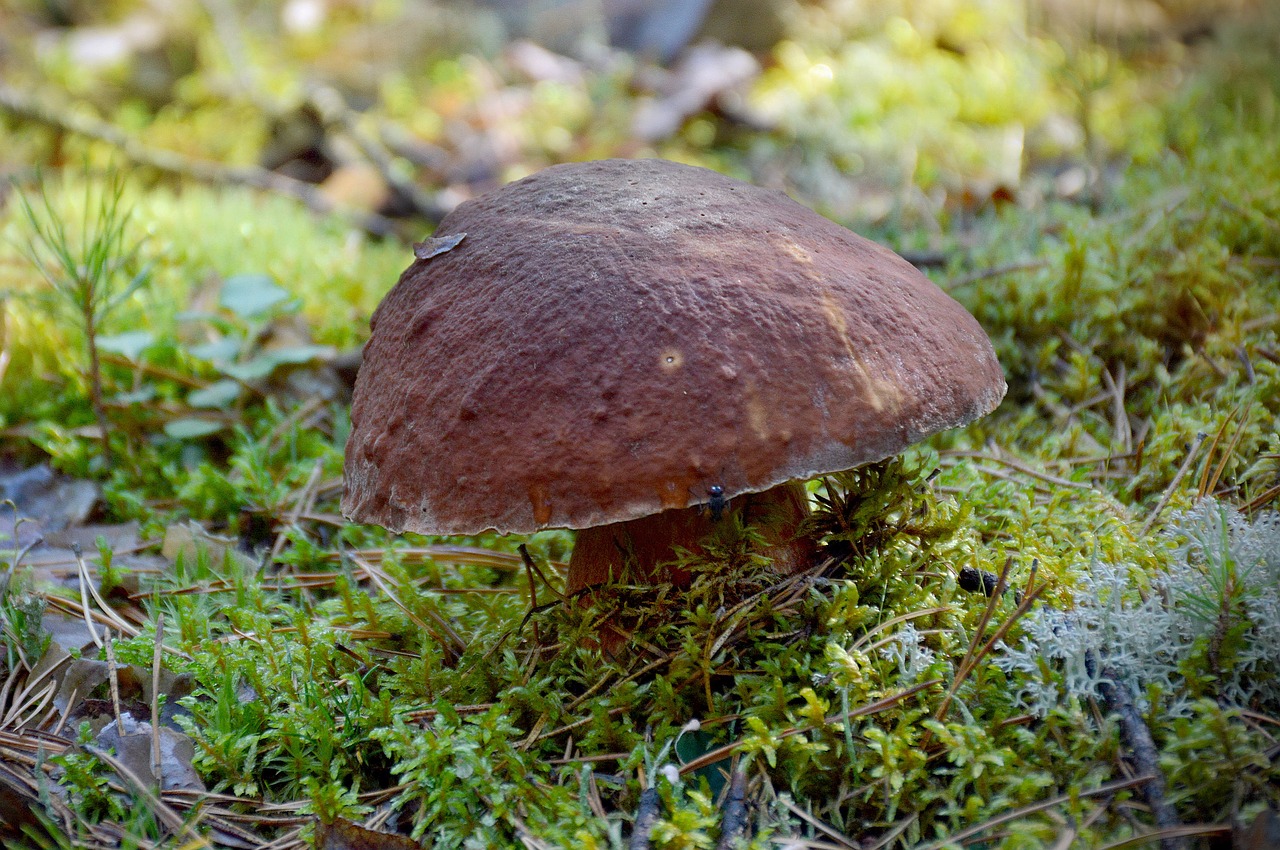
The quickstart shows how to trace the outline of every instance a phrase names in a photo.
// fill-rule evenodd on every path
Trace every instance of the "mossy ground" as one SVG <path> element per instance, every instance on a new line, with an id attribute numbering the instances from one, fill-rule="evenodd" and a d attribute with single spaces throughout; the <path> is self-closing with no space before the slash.
<path id="1" fill-rule="evenodd" d="M 1256 568 L 1224 530 L 1219 560 L 1185 544 L 1195 500 L 1209 496 L 1264 524 L 1280 477 L 1280 77 L 1274 28 L 1225 26 L 1193 47 L 1162 37 L 1135 45 L 1052 37 L 1000 2 L 962 13 L 939 2 L 855 22 L 812 7 L 750 95 L 773 127 L 763 131 L 708 112 L 651 149 L 626 148 L 625 74 L 616 68 L 578 83 L 514 86 L 505 126 L 519 152 L 501 170 L 507 178 L 562 158 L 653 152 L 763 179 L 781 172 L 804 201 L 905 251 L 943 257 L 933 277 L 974 313 L 994 341 L 1011 390 L 995 415 L 888 462 L 812 484 L 828 559 L 810 575 L 778 577 L 751 551 L 752 529 L 728 525 L 694 570 L 692 591 L 619 589 L 596 607 L 559 603 L 560 571 L 573 537 L 557 530 L 523 540 L 398 538 L 335 516 L 347 421 L 340 393 L 318 403 L 289 381 L 325 358 L 279 355 L 308 344 L 348 348 L 363 340 L 370 311 L 411 257 L 405 246 L 242 188 L 204 188 L 139 170 L 125 188 L 129 238 L 139 245 L 122 277 L 146 270 L 149 282 L 106 315 L 110 464 L 93 432 L 79 325 L 48 305 L 48 289 L 23 256 L 31 225 L 8 203 L 1 251 L 4 453 L 104 484 L 104 521 L 137 520 L 146 540 L 193 519 L 238 541 L 248 557 L 208 547 L 141 581 L 138 636 L 115 642 L 116 660 L 150 666 L 157 618 L 163 614 L 168 669 L 191 675 L 182 727 L 195 743 L 194 764 L 216 796 L 197 813 L 188 797 L 165 795 L 198 833 L 235 819 L 259 839 L 296 847 L 320 821 L 365 820 L 442 846 L 621 847 L 646 786 L 660 791 L 653 847 L 714 847 L 727 771 L 746 773 L 753 845 L 1042 848 L 1073 834 L 1081 846 L 1115 846 L 1155 828 L 1126 763 L 1129 754 L 1098 693 L 1073 691 L 1067 663 L 1046 659 L 1035 671 L 998 661 L 1023 640 L 1027 612 L 1106 604 L 1089 578 L 1103 566 L 1128 570 L 1113 604 L 1140 599 L 1166 573 L 1204 576 L 1166 606 L 1200 613 L 1172 672 L 1134 672 L 1174 809 L 1205 846 L 1280 803 L 1278 663 L 1258 645 L 1276 632 L 1280 611 L 1243 574 Z M 196 64 L 159 111 L 99 87 L 47 53 L 39 71 L 153 143 L 231 162 L 250 162 L 270 135 L 261 111 L 215 95 L 227 70 L 214 34 L 195 28 Z M 503 86 L 488 59 L 436 58 L 383 79 L 377 108 L 432 143 L 448 144 L 448 128 L 491 120 L 475 110 Z M 52 842 L 151 846 L 176 830 L 87 752 L 54 758 L 80 832 Z M 5 681 L 21 684 L 40 640 L 30 602 L 58 592 L 16 574 L 4 599 Z M 18 162 L 109 163 L 110 150 L 14 120 L 0 132 Z M 44 176 L 52 214 L 74 223 L 99 183 L 76 167 Z M 263 89 L 286 102 L 296 94 L 298 57 L 248 41 Z M 228 277 L 266 274 L 288 297 L 263 308 L 218 299 Z M 630 625 L 638 640 L 610 654 L 594 638 L 603 616 Z M 214 405 L 197 397 L 239 368 L 262 368 Z M 1003 576 L 1008 594 L 974 593 L 973 576 Z M 1012 164 L 995 141 L 1021 133 L 1026 143 Z M 245 130 L 234 141 L 211 129 L 235 118 Z M 1055 189 L 1077 172 L 1087 182 L 1079 193 Z M 114 582 L 110 558 L 89 559 Z M 356 26 L 339 16 L 334 39 Z"/>

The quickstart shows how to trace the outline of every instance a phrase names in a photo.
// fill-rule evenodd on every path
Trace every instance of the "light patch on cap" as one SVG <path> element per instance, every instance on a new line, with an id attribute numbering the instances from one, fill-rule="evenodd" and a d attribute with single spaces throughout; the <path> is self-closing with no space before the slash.
<path id="1" fill-rule="evenodd" d="M 822 298 L 823 311 L 825 318 L 846 351 L 849 365 L 858 373 L 865 392 L 866 400 L 876 412 L 884 410 L 885 402 L 877 386 L 883 387 L 883 383 L 873 380 L 849 338 L 846 319 L 838 301 L 830 292 L 824 291 Z"/>
<path id="2" fill-rule="evenodd" d="M 782 238 L 780 246 L 780 250 L 791 257 L 800 265 L 802 272 L 809 280 L 816 282 L 821 281 L 821 276 L 813 264 L 813 257 L 808 249 L 789 238 Z"/>
<path id="3" fill-rule="evenodd" d="M 540 526 L 544 526 L 551 520 L 552 508 L 547 486 L 541 482 L 530 485 L 528 493 L 534 516 L 535 522 Z"/>
<path id="4" fill-rule="evenodd" d="M 662 351 L 659 356 L 659 365 L 662 370 L 668 373 L 673 373 L 679 370 L 682 366 L 684 362 L 684 355 L 679 349 L 673 348 L 669 348 Z"/>
<path id="5" fill-rule="evenodd" d="M 659 499 L 664 509 L 680 507 L 684 507 L 686 502 L 686 497 L 687 487 L 674 480 L 668 480 L 663 483 L 659 491 Z"/>
<path id="6" fill-rule="evenodd" d="M 802 246 L 790 239 L 784 238 L 781 242 L 781 247 L 783 251 L 791 256 L 798 261 L 805 264 L 812 264 L 812 258 L 807 250 Z"/>
<path id="7" fill-rule="evenodd" d="M 759 440 L 763 441 L 767 440 L 770 434 L 768 424 L 768 411 L 761 399 L 754 381 L 748 379 L 743 393 L 748 423 Z"/>

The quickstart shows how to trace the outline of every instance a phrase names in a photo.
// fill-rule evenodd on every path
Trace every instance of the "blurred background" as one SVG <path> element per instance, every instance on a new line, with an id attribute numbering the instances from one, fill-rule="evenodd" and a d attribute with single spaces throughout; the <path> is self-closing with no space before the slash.
<path id="1" fill-rule="evenodd" d="M 11 177 L 33 167 L 124 158 L 157 181 L 248 182 L 365 214 L 363 226 L 382 233 L 403 217 L 433 220 L 467 197 L 557 161 L 656 155 L 702 164 L 787 191 L 848 224 L 943 227 L 955 216 L 1006 202 L 1035 206 L 1046 198 L 1090 199 L 1109 170 L 1158 153 L 1162 144 L 1161 99 L 1180 84 L 1189 54 L 1275 15 L 1264 0 L 613 0 L 165 0 L 9 0 L 0 6 L 0 172 Z"/>

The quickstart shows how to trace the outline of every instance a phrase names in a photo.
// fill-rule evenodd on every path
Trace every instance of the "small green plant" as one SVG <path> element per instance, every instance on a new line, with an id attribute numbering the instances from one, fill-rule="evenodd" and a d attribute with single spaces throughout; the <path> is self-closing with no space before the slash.
<path id="1" fill-rule="evenodd" d="M 141 241 L 130 241 L 128 231 L 130 211 L 123 203 L 126 187 L 122 173 L 112 170 L 98 186 L 87 180 L 77 222 L 74 213 L 51 195 L 47 181 L 41 180 L 37 192 L 38 203 L 19 192 L 19 202 L 30 232 L 30 241 L 19 248 L 48 284 L 49 305 L 80 332 L 84 340 L 91 407 L 101 434 L 102 454 L 110 462 L 110 427 L 104 396 L 99 340 L 111 313 L 147 283 L 150 267 L 136 267 Z"/>

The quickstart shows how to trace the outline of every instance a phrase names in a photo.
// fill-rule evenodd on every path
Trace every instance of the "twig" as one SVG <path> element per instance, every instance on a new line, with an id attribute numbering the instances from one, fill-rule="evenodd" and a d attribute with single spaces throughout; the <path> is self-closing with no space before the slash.
<path id="1" fill-rule="evenodd" d="M 389 186 L 409 202 L 416 213 L 433 224 L 438 224 L 447 212 L 438 201 L 425 193 L 411 180 L 407 180 L 396 173 L 391 153 L 379 139 L 369 136 L 358 126 L 357 113 L 348 106 L 342 94 L 332 87 L 317 85 L 310 88 L 307 95 L 309 101 L 320 115 L 322 121 L 335 126 L 350 139 Z"/>
<path id="2" fill-rule="evenodd" d="M 961 288 L 989 279 L 1013 273 L 1043 268 L 1049 265 L 1048 260 L 1026 260 L 980 270 L 958 278 L 944 287 L 948 293 L 952 293 Z"/>
<path id="3" fill-rule="evenodd" d="M 1141 784 L 1140 790 L 1160 829 L 1175 829 L 1182 826 L 1175 810 L 1166 799 L 1164 777 L 1159 765 L 1159 753 L 1146 723 L 1137 709 L 1128 688 L 1120 680 L 1113 668 L 1103 666 L 1098 688 L 1109 710 L 1119 715 L 1121 740 L 1130 750 L 1135 768 L 1139 774 L 1147 776 L 1147 780 Z M 1185 850 L 1186 844 L 1174 836 L 1160 839 L 1162 850 Z M 1099 662 L 1097 654 L 1091 651 L 1086 656 L 1086 664 L 1096 670 Z"/>
<path id="4" fill-rule="evenodd" d="M 217 185 L 240 185 L 263 190 L 293 198 L 314 212 L 322 215 L 341 213 L 370 234 L 384 236 L 394 232 L 394 225 L 388 218 L 372 213 L 360 213 L 341 209 L 314 185 L 252 165 L 230 166 L 169 151 L 147 147 L 108 122 L 66 112 L 60 112 L 13 88 L 0 84 L 0 109 L 18 117 L 101 142 L 116 148 L 131 163 L 197 181 Z"/>
<path id="5" fill-rule="evenodd" d="M 164 613 L 157 614 L 153 655 L 151 709 L 152 751 L 152 773 L 158 788 L 162 786 L 162 763 L 160 733 L 159 695 L 163 650 Z"/>
<path id="6" fill-rule="evenodd" d="M 720 837 L 715 850 L 731 850 L 746 833 L 747 825 L 746 795 L 747 785 L 745 772 L 740 768 L 736 768 L 733 773 L 724 803 Z"/>
<path id="7" fill-rule="evenodd" d="M 1189 469 L 1206 437 L 1205 433 L 1198 433 L 1187 454 L 1182 464 L 1162 495 L 1160 499 L 1139 532 L 1139 536 L 1145 536 L 1157 520 L 1160 514 L 1172 498 L 1174 493 Z"/>
<path id="8" fill-rule="evenodd" d="M 649 850 L 651 843 L 651 833 L 659 817 L 660 798 L 655 786 L 650 786 L 642 791 L 636 813 L 632 835 L 628 846 L 630 850 Z"/>
<path id="9" fill-rule="evenodd" d="M 120 698 L 119 678 L 114 650 L 114 642 L 109 628 L 105 633 L 104 646 L 108 670 L 108 677 L 113 713 L 117 729 L 122 738 L 125 734 Z"/>

